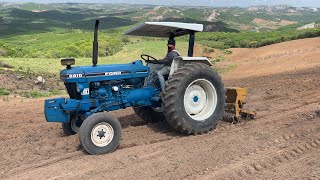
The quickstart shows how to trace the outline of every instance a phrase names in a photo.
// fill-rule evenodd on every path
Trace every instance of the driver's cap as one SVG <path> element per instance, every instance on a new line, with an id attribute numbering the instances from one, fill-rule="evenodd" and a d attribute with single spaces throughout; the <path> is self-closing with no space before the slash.
<path id="1" fill-rule="evenodd" d="M 175 39 L 171 38 L 168 40 L 168 42 L 167 46 L 171 47 L 174 46 L 175 46 Z"/>

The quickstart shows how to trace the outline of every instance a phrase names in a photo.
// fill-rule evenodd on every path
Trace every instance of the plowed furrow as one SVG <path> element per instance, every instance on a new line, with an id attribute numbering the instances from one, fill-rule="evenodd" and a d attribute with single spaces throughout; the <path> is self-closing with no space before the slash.
<path id="1" fill-rule="evenodd" d="M 257 149 L 256 151 L 249 153 L 245 156 L 234 160 L 223 168 L 213 170 L 214 172 L 207 175 L 198 177 L 198 179 L 246 179 L 251 177 L 260 172 L 267 171 L 271 171 L 278 167 L 287 164 L 313 152 L 319 150 L 320 146 L 320 133 L 315 134 L 311 134 L 307 137 L 305 137 L 305 134 L 284 134 L 280 139 L 276 139 L 272 142 L 267 143 L 270 144 L 263 149 Z M 281 147 L 285 142 L 289 143 L 289 146 L 284 148 Z M 311 128 L 310 133 L 314 132 L 315 130 Z"/>

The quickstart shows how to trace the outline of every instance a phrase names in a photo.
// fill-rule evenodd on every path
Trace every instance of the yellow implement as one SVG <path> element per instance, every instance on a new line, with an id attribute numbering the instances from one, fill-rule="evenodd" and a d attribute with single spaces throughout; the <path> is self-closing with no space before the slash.
<path id="1" fill-rule="evenodd" d="M 247 88 L 237 87 L 227 87 L 226 90 L 226 103 L 225 112 L 223 118 L 224 121 L 231 122 L 237 122 L 241 119 L 240 118 L 250 119 L 254 119 L 256 115 L 256 111 L 252 111 L 248 109 L 245 109 L 244 106 L 246 104 L 245 99 L 247 92 Z"/>

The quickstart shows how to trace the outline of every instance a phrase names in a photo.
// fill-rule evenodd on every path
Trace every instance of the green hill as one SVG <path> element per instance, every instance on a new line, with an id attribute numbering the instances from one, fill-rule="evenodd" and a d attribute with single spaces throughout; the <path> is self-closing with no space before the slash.
<path id="1" fill-rule="evenodd" d="M 105 22 L 101 24 L 103 29 L 108 29 L 131 25 L 143 21 L 168 21 L 197 22 L 205 24 L 207 31 L 255 31 L 259 30 L 261 31 L 277 29 L 290 24 L 282 23 L 283 21 L 291 23 L 306 24 L 320 20 L 320 12 L 312 12 L 307 9 L 303 10 L 291 7 L 288 7 L 284 10 L 278 11 L 275 7 L 274 11 L 269 9 L 268 11 L 260 7 L 261 10 L 253 10 L 249 8 L 223 8 L 201 7 L 190 7 L 176 6 L 170 7 L 164 6 L 142 5 L 114 4 L 86 4 L 76 3 L 54 4 L 18 3 L 0 3 L 0 37 L 14 36 L 20 34 L 32 34 L 44 32 L 50 32 L 63 29 L 73 29 L 90 30 L 93 19 L 100 19 Z M 269 26 L 253 22 L 256 19 L 267 21 L 271 21 Z M 276 25 L 271 24 L 276 22 Z"/>
<path id="2" fill-rule="evenodd" d="M 123 32 L 130 28 L 130 27 L 143 21 L 168 21 L 204 24 L 204 30 L 208 33 L 203 33 L 197 36 L 197 42 L 214 48 L 245 47 L 258 47 L 270 44 L 299 38 L 314 37 L 319 36 L 318 30 L 297 31 L 296 28 L 304 24 L 320 20 L 320 12 L 313 12 L 307 9 L 283 6 L 279 7 L 262 7 L 240 8 L 185 7 L 181 6 L 168 7 L 164 6 L 142 5 L 114 4 L 82 4 L 76 3 L 54 4 L 19 3 L 0 3 L 0 56 L 9 57 L 26 57 L 30 58 L 39 57 L 51 58 L 70 57 L 91 57 L 92 35 L 92 30 L 95 19 L 100 19 L 100 50 L 99 54 L 102 56 L 110 56 L 120 51 L 129 43 L 148 41 L 161 41 L 162 39 L 139 38 L 133 37 L 128 38 L 122 36 Z M 187 41 L 186 37 L 181 40 Z"/>

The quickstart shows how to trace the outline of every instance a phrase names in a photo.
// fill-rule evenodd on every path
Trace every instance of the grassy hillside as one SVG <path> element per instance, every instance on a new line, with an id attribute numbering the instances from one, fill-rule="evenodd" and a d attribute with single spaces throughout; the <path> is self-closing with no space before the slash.
<path id="1" fill-rule="evenodd" d="M 90 58 L 92 54 L 92 41 L 93 35 L 91 31 L 75 30 L 71 30 L 67 31 L 60 31 L 36 34 L 34 35 L 23 35 L 0 39 L 0 56 L 6 57 L 23 58 L 55 58 L 57 59 L 65 57 L 86 58 Z M 196 38 L 196 42 L 210 47 L 219 49 L 234 48 L 252 48 L 259 47 L 281 42 L 298 39 L 316 37 L 320 37 L 320 29 L 295 30 L 289 29 L 279 30 L 264 32 L 210 32 L 197 33 Z M 127 37 L 122 35 L 125 30 L 129 28 L 129 27 L 108 31 L 100 31 L 99 36 L 99 57 L 107 57 L 128 49 L 134 50 L 135 48 L 130 48 L 136 46 L 136 48 L 141 50 L 148 44 L 153 49 L 157 52 L 159 42 L 165 42 L 160 38 L 149 38 Z M 188 41 L 188 37 L 177 38 L 184 43 Z"/>
<path id="2" fill-rule="evenodd" d="M 292 30 L 283 30 L 264 32 L 251 32 L 229 33 L 220 32 L 214 33 L 200 33 L 196 40 L 200 43 L 210 47 L 219 49 L 234 48 L 255 48 L 273 44 L 287 41 L 306 38 L 319 37 L 320 35 L 320 29 L 308 29 L 299 31 L 297 30 Z"/>
<path id="3" fill-rule="evenodd" d="M 146 38 L 136 37 L 126 37 L 122 35 L 126 30 L 142 21 L 175 21 L 191 23 L 200 23 L 205 25 L 205 31 L 215 31 L 213 32 L 206 32 L 198 34 L 196 39 L 198 43 L 214 48 L 218 48 L 223 49 L 233 47 L 258 47 L 289 40 L 319 36 L 319 29 L 314 29 L 301 31 L 297 31 L 296 27 L 302 24 L 317 20 L 320 20 L 320 12 L 314 12 L 306 8 L 296 8 L 283 6 L 279 7 L 274 6 L 243 8 L 182 7 L 174 7 L 143 5 L 111 4 L 87 4 L 69 3 L 63 4 L 7 3 L 0 3 L 0 57 L 27 58 L 53 58 L 58 59 L 63 57 L 90 58 L 92 47 L 92 30 L 95 19 L 100 19 L 99 48 L 99 53 L 100 57 L 109 57 L 118 53 L 122 53 L 134 46 L 138 49 L 142 49 L 139 44 L 146 44 L 150 43 L 151 48 L 158 49 L 157 43 L 162 42 L 163 39 Z M 188 41 L 186 37 L 180 39 L 184 42 Z"/>
<path id="4" fill-rule="evenodd" d="M 106 57 L 99 57 L 99 64 L 115 64 L 128 63 L 141 58 L 140 57 L 141 54 L 148 54 L 153 56 L 158 59 L 163 58 L 166 54 L 166 40 L 159 40 L 157 41 L 147 41 L 139 43 L 135 43 L 124 46 L 121 51 L 112 56 Z M 15 69 L 21 70 L 26 72 L 29 71 L 34 72 L 37 74 L 58 74 L 59 71 L 65 67 L 61 66 L 59 58 L 0 58 L 0 62 L 2 62 L 11 65 Z M 187 55 L 187 50 L 188 42 L 184 41 L 178 41 L 179 45 L 178 49 L 181 54 L 185 56 Z M 76 58 L 76 65 L 91 65 L 91 58 Z"/>

